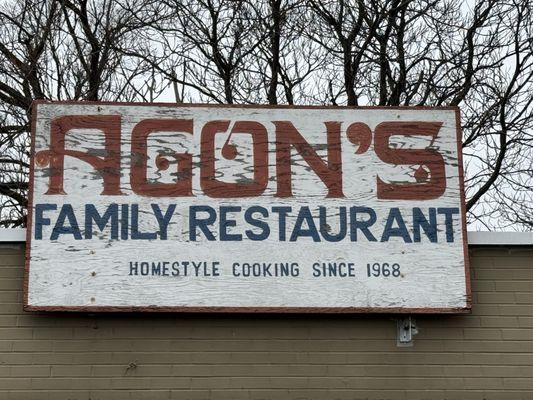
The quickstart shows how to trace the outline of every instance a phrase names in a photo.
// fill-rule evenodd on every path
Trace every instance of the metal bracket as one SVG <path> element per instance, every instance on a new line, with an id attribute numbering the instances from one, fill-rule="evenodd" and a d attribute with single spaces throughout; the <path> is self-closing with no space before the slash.
<path id="1" fill-rule="evenodd" d="M 405 317 L 401 317 L 397 319 L 397 347 L 413 347 L 413 336 L 419 333 L 414 319 L 413 320 L 410 315 Z"/>

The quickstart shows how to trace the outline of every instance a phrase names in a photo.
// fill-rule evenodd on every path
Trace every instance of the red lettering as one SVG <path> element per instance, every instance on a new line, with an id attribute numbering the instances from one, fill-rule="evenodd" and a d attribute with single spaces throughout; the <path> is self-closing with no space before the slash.
<path id="1" fill-rule="evenodd" d="M 364 123 L 357 122 L 351 124 L 348 128 L 346 133 L 347 137 L 351 143 L 357 145 L 358 147 L 355 154 L 362 154 L 366 152 L 369 148 L 371 144 L 372 138 L 372 133 L 370 128 Z"/>
<path id="2" fill-rule="evenodd" d="M 120 195 L 121 139 L 121 117 L 114 115 L 74 115 L 61 117 L 51 120 L 50 149 L 39 151 L 35 156 L 36 163 L 41 166 L 49 166 L 49 187 L 46 193 L 50 195 L 64 194 L 64 157 L 71 156 L 89 164 L 103 177 L 103 195 Z M 405 121 L 382 122 L 374 129 L 374 138 L 369 126 L 361 122 L 354 122 L 345 130 L 348 141 L 357 146 L 355 154 L 366 153 L 374 140 L 374 150 L 379 159 L 388 164 L 414 166 L 418 168 L 414 175 L 416 182 L 385 183 L 377 173 L 377 198 L 392 200 L 428 200 L 440 197 L 446 190 L 445 161 L 437 149 L 429 147 L 421 149 L 405 149 L 390 147 L 391 136 L 428 136 L 435 140 L 442 126 L 442 122 Z M 253 180 L 236 182 L 227 182 L 217 179 L 217 174 L 224 171 L 216 167 L 215 140 L 217 134 L 228 131 L 231 122 L 227 120 L 206 121 L 201 132 L 200 143 L 200 186 L 205 195 L 215 198 L 233 198 L 261 196 L 269 183 L 269 139 L 267 130 L 263 124 L 255 121 L 236 121 L 221 152 L 223 159 L 234 160 L 238 155 L 238 149 L 229 142 L 230 135 L 247 135 L 251 137 L 253 157 Z M 294 148 L 311 169 L 326 186 L 328 198 L 343 198 L 341 131 L 341 123 L 333 121 L 325 122 L 327 142 L 327 160 L 322 159 L 290 121 L 273 121 L 275 128 L 275 147 L 277 188 L 276 197 L 292 197 L 292 161 L 291 154 Z M 193 119 L 145 119 L 136 124 L 132 131 L 130 180 L 132 189 L 137 195 L 157 197 L 177 197 L 192 196 L 193 156 L 187 152 L 169 155 L 175 160 L 178 177 L 173 183 L 155 183 L 148 180 L 148 138 L 154 132 L 179 132 L 193 135 Z M 65 149 L 66 136 L 71 129 L 97 129 L 103 132 L 105 137 L 105 150 L 103 155 L 98 156 L 85 152 Z M 171 163 L 164 154 L 159 154 L 154 161 L 160 171 L 168 169 Z"/>
<path id="3" fill-rule="evenodd" d="M 51 121 L 50 150 L 39 151 L 35 156 L 37 163 L 41 166 L 50 165 L 49 190 L 45 193 L 49 195 L 66 194 L 63 187 L 64 179 L 64 157 L 69 156 L 79 159 L 93 166 L 95 170 L 99 172 L 104 182 L 103 195 L 118 195 L 122 194 L 120 190 L 120 148 L 121 120 L 120 116 L 78 115 L 58 117 Z M 100 157 L 79 151 L 65 149 L 65 136 L 71 129 L 97 129 L 103 132 L 105 136 L 105 157 Z"/>
<path id="4" fill-rule="evenodd" d="M 147 144 L 148 136 L 154 132 L 184 132 L 193 135 L 193 120 L 189 119 L 147 119 L 139 122 L 134 128 L 132 132 L 132 162 L 130 174 L 131 185 L 134 192 L 140 195 L 158 197 L 188 196 L 192 196 L 192 155 L 187 153 L 177 153 L 173 155 L 177 162 L 177 171 L 181 177 L 174 183 L 149 183 L 147 177 L 147 164 L 148 160 L 147 149 Z M 166 170 L 169 166 L 169 162 L 165 157 L 158 155 L 156 159 L 156 164 L 160 170 Z"/>
<path id="5" fill-rule="evenodd" d="M 310 144 L 306 142 L 290 121 L 273 121 L 276 128 L 276 155 L 277 177 L 277 197 L 292 197 L 291 154 L 291 146 L 293 146 L 324 183 L 328 190 L 327 198 L 337 198 L 344 197 L 342 189 L 342 164 L 340 134 L 340 122 L 325 122 L 327 130 L 328 154 L 328 160 L 326 164 L 316 153 Z"/>
<path id="6" fill-rule="evenodd" d="M 389 147 L 390 138 L 395 135 L 410 136 L 426 135 L 436 138 L 441 127 L 442 122 L 416 122 L 384 122 L 379 124 L 375 130 L 374 146 L 376 154 L 381 160 L 387 163 L 397 165 L 419 165 L 419 169 L 415 175 L 416 180 L 424 180 L 428 177 L 428 181 L 424 183 L 412 183 L 392 184 L 386 183 L 377 176 L 377 197 L 381 199 L 402 200 L 428 200 L 438 198 L 444 193 L 446 188 L 445 165 L 442 155 L 433 149 L 395 149 Z M 428 169 L 430 173 L 425 173 L 424 166 Z"/>
<path id="7" fill-rule="evenodd" d="M 226 132 L 231 121 L 211 121 L 206 123 L 202 130 L 201 141 L 201 170 L 200 185 L 205 194 L 211 197 L 216 198 L 248 197 L 259 196 L 264 192 L 268 183 L 268 137 L 266 129 L 261 123 L 250 121 L 236 121 L 230 133 L 230 136 L 234 134 L 248 134 L 252 136 L 253 150 L 253 167 L 254 179 L 249 183 L 229 183 L 220 181 L 215 178 L 216 168 L 215 170 L 214 140 L 217 133 Z M 227 141 L 222 150 L 222 156 L 227 159 L 235 159 L 237 155 L 237 149 Z"/>

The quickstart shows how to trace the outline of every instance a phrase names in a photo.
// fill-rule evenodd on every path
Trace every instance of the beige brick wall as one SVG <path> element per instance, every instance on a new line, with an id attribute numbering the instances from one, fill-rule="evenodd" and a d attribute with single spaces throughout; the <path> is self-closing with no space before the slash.
<path id="1" fill-rule="evenodd" d="M 22 312 L 23 249 L 4 245 L 0 249 L 0 399 L 41 400 L 81 399 L 88 400 L 129 399 L 407 399 L 484 399 L 488 400 L 533 399 L 533 248 L 471 248 L 474 308 L 471 316 L 428 316 L 415 318 L 420 331 L 412 348 L 396 348 L 395 324 L 391 316 L 310 316 L 131 315 L 32 314 Z"/>

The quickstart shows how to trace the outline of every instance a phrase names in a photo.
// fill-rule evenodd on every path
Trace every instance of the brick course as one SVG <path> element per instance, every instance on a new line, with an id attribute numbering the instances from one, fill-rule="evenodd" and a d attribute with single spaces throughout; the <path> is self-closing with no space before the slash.
<path id="1" fill-rule="evenodd" d="M 533 247 L 470 248 L 474 306 L 472 315 L 452 316 L 440 315 L 415 317 L 420 331 L 412 348 L 396 348 L 396 326 L 392 316 L 365 315 L 353 316 L 124 314 L 26 313 L 22 311 L 23 246 L 3 244 L 0 248 L 0 399 L 40 400 L 181 399 L 368 399 L 417 400 L 427 399 L 490 400 L 533 399 Z"/>

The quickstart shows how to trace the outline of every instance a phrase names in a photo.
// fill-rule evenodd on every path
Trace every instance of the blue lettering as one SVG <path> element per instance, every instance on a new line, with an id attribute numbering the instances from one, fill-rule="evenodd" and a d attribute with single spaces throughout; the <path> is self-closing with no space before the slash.
<path id="1" fill-rule="evenodd" d="M 190 214 L 189 219 L 189 241 L 196 241 L 197 235 L 196 228 L 199 228 L 205 236 L 209 241 L 214 241 L 215 238 L 212 232 L 208 229 L 208 225 L 213 225 L 216 220 L 216 212 L 212 207 L 208 206 L 190 206 L 189 211 Z M 204 219 L 198 219 L 197 213 L 204 212 L 208 213 L 208 218 Z"/>
<path id="2" fill-rule="evenodd" d="M 405 243 L 411 243 L 412 241 L 410 237 L 406 226 L 400 211 L 398 207 L 393 207 L 395 208 L 391 208 L 388 216 L 381 240 L 381 242 L 389 241 L 390 237 L 402 237 Z M 392 228 L 395 221 L 399 227 L 396 228 Z"/>
<path id="3" fill-rule="evenodd" d="M 331 242 L 338 242 L 342 240 L 346 237 L 347 231 L 347 218 L 346 207 L 339 207 L 339 233 L 335 235 L 329 233 L 331 226 L 327 222 L 327 207 L 319 207 L 320 228 L 320 232 L 326 241 Z"/>
<path id="4" fill-rule="evenodd" d="M 312 237 L 314 242 L 320 242 L 320 238 L 314 221 L 311 213 L 309 207 L 305 206 L 300 209 L 290 240 L 291 242 L 296 241 L 300 237 Z M 305 220 L 308 227 L 307 229 L 301 228 Z"/>
<path id="5" fill-rule="evenodd" d="M 444 214 L 445 216 L 446 237 L 446 241 L 449 243 L 454 242 L 453 221 L 453 215 L 455 214 L 459 214 L 459 208 L 455 207 L 453 208 L 438 208 L 437 211 L 440 214 Z"/>
<path id="6" fill-rule="evenodd" d="M 372 208 L 366 207 L 359 207 L 355 206 L 350 208 L 350 240 L 354 242 L 358 241 L 357 232 L 359 229 L 363 233 L 367 240 L 373 242 L 378 241 L 368 228 L 377 221 L 376 212 Z M 357 220 L 358 215 L 364 213 L 368 215 L 368 220 Z"/>
<path id="7" fill-rule="evenodd" d="M 169 205 L 164 215 L 162 213 L 160 207 L 156 204 L 152 204 L 151 206 L 153 210 L 158 223 L 160 229 L 159 232 L 160 238 L 163 240 L 167 240 L 167 232 L 169 223 L 171 219 L 176 208 L 176 205 L 174 204 Z"/>
<path id="8" fill-rule="evenodd" d="M 155 240 L 157 237 L 157 233 L 153 232 L 139 232 L 139 210 L 137 204 L 131 204 L 131 240 Z"/>
<path id="9" fill-rule="evenodd" d="M 104 231 L 105 227 L 111 219 L 111 239 L 118 240 L 118 204 L 112 204 L 108 207 L 103 216 L 100 215 L 93 204 L 85 204 L 85 239 L 91 239 L 93 234 L 93 221 L 95 222 L 100 231 Z"/>
<path id="10" fill-rule="evenodd" d="M 64 204 L 61 209 L 57 220 L 52 232 L 50 240 L 57 240 L 60 234 L 72 234 L 76 240 L 82 240 L 82 236 L 71 204 Z M 68 226 L 65 225 L 65 220 L 68 220 Z"/>
<path id="11" fill-rule="evenodd" d="M 259 206 L 252 206 L 247 209 L 244 216 L 245 220 L 248 224 L 261 229 L 261 233 L 256 233 L 251 230 L 245 230 L 246 235 L 250 240 L 255 241 L 260 241 L 265 240 L 269 237 L 270 233 L 270 228 L 267 222 L 262 221 L 259 219 L 253 217 L 253 213 L 259 213 L 262 217 L 267 218 L 269 214 L 267 209 L 263 207 Z"/>
<path id="12" fill-rule="evenodd" d="M 421 242 L 421 228 L 423 229 L 425 234 L 432 243 L 437 243 L 437 227 L 436 208 L 429 208 L 428 212 L 429 214 L 429 222 L 426 218 L 420 208 L 413 208 L 413 231 L 414 229 L 413 238 L 414 242 Z"/>
<path id="13" fill-rule="evenodd" d="M 57 204 L 37 204 L 35 207 L 35 233 L 34 238 L 41 241 L 42 237 L 43 226 L 49 226 L 51 222 L 49 218 L 44 218 L 43 214 L 45 210 L 46 211 L 57 210 Z"/>
<path id="14" fill-rule="evenodd" d="M 220 241 L 242 241 L 242 234 L 234 234 L 228 233 L 228 227 L 236 227 L 236 220 L 232 219 L 228 219 L 228 213 L 235 212 L 241 212 L 241 206 L 220 206 L 220 218 L 219 222 L 220 232 Z"/>
<path id="15" fill-rule="evenodd" d="M 292 211 L 292 207 L 272 207 L 272 212 L 277 213 L 278 213 L 279 233 L 279 241 L 286 241 L 286 215 Z"/>

